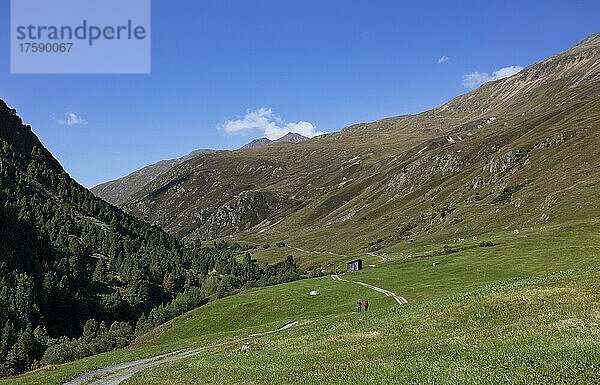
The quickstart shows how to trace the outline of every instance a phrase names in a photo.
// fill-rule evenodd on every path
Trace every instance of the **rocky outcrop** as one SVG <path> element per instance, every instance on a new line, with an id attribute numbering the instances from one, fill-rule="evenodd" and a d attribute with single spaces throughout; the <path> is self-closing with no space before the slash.
<path id="1" fill-rule="evenodd" d="M 236 232 L 250 229 L 268 218 L 274 218 L 299 205 L 301 203 L 282 194 L 265 191 L 244 191 L 231 199 L 230 201 L 219 207 L 207 218 L 206 223 L 202 223 L 202 229 L 195 233 L 201 233 L 207 236 L 212 237 L 230 233 L 232 230 Z"/>

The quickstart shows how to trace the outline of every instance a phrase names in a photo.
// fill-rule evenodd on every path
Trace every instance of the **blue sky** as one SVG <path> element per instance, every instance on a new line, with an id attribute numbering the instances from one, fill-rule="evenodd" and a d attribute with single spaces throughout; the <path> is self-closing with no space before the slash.
<path id="1" fill-rule="evenodd" d="M 426 110 L 466 91 L 480 82 L 500 75 L 512 67 L 526 66 L 570 47 L 588 35 L 600 31 L 600 1 L 516 1 L 494 2 L 470 1 L 356 1 L 308 0 L 298 1 L 156 0 L 152 2 L 152 72 L 148 75 L 11 75 L 9 52 L 9 1 L 0 1 L 0 97 L 13 106 L 74 178 L 87 187 L 118 177 L 161 159 L 177 157 L 199 148 L 234 149 L 257 137 L 276 134 L 290 128 L 305 132 L 332 132 L 354 123 Z"/>

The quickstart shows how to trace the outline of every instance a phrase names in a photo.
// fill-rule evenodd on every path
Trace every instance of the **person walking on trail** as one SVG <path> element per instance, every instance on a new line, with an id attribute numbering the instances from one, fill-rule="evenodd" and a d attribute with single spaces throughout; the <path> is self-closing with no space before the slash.
<path id="1" fill-rule="evenodd" d="M 364 311 L 367 312 L 369 307 L 369 303 L 368 300 L 365 300 L 364 303 L 363 308 L 364 306 Z"/>
<path id="2" fill-rule="evenodd" d="M 357 307 L 357 313 L 360 313 L 361 312 L 362 304 L 361 300 L 359 298 L 356 303 Z"/>

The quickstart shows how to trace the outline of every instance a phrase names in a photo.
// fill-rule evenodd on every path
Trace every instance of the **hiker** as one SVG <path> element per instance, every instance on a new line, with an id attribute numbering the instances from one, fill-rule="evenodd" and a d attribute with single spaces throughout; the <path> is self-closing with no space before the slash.
<path id="1" fill-rule="evenodd" d="M 361 312 L 362 304 L 361 300 L 359 298 L 356 303 L 357 307 L 357 313 L 360 313 Z"/>
<path id="2" fill-rule="evenodd" d="M 367 312 L 368 310 L 369 304 L 368 300 L 365 300 L 364 303 L 364 311 Z"/>

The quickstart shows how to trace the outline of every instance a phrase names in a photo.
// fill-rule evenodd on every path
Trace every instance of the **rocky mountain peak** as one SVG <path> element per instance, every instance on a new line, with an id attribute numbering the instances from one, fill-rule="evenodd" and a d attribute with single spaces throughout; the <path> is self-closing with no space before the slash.
<path id="1" fill-rule="evenodd" d="M 299 143 L 310 139 L 298 133 L 289 132 L 281 138 L 274 140 L 272 140 L 265 137 L 253 140 L 247 144 L 239 149 L 251 149 L 260 148 L 276 143 Z"/>

